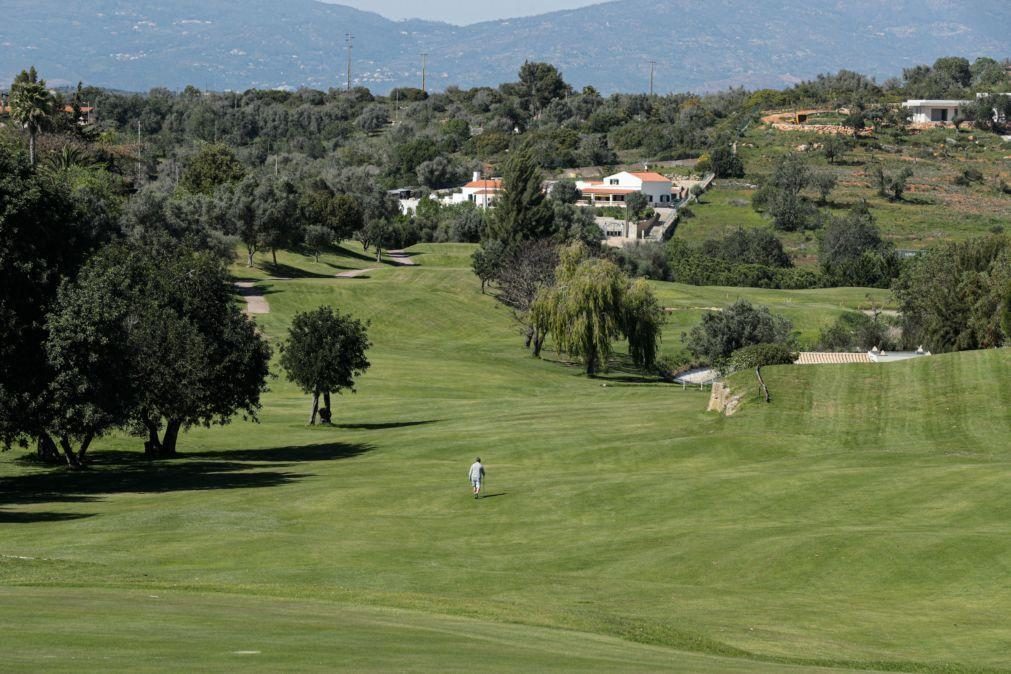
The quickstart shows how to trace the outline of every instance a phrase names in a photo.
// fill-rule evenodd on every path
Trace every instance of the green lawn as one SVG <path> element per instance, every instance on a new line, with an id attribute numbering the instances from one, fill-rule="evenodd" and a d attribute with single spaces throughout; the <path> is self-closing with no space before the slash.
<path id="1" fill-rule="evenodd" d="M 790 667 L 944 672 L 995 671 L 1007 666 L 1011 604 L 1011 514 L 1005 486 L 1011 482 L 1011 354 L 1007 350 L 946 356 L 887 366 L 769 368 L 772 405 L 749 399 L 733 418 L 704 412 L 708 394 L 615 376 L 589 381 L 575 367 L 529 358 L 506 310 L 484 295 L 467 269 L 470 246 L 418 246 L 418 268 L 384 268 L 357 279 L 336 279 L 304 256 L 282 256 L 287 267 L 315 272 L 289 280 L 261 282 L 273 312 L 256 320 L 275 344 L 295 312 L 327 302 L 371 321 L 372 367 L 355 394 L 337 398 L 333 428 L 307 428 L 308 398 L 280 378 L 272 382 L 260 423 L 194 430 L 181 439 L 182 459 L 154 465 L 144 461 L 136 438 L 114 437 L 97 443 L 92 470 L 79 474 L 38 467 L 16 450 L 0 456 L 0 619 L 4 671 L 366 670 L 791 671 Z M 655 284 L 665 305 L 690 313 L 745 297 L 791 310 L 802 332 L 840 311 L 862 307 L 868 290 L 758 291 Z M 488 498 L 474 502 L 463 477 L 475 454 L 488 463 Z M 321 265 L 371 267 L 352 253 L 325 257 Z M 752 396 L 754 381 L 743 375 L 734 385 Z"/>

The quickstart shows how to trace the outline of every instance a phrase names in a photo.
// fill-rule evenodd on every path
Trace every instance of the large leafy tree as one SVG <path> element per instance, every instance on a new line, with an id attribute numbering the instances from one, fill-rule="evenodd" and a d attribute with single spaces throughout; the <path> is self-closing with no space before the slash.
<path id="1" fill-rule="evenodd" d="M 11 88 L 10 100 L 11 118 L 27 130 L 29 137 L 29 161 L 33 166 L 36 161 L 36 139 L 38 134 L 50 120 L 53 114 L 53 99 L 46 87 L 46 82 L 39 79 L 36 70 L 33 65 L 28 71 L 22 71 L 15 79 Z"/>
<path id="2" fill-rule="evenodd" d="M 795 154 L 789 154 L 777 161 L 771 177 L 753 197 L 753 205 L 758 209 L 764 209 L 772 218 L 776 229 L 787 231 L 797 231 L 811 227 L 815 222 L 817 213 L 816 209 L 802 194 L 803 190 L 809 186 L 811 181 L 811 173 L 803 158 Z"/>
<path id="3" fill-rule="evenodd" d="M 512 243 L 525 240 L 549 238 L 554 234 L 554 220 L 552 208 L 542 189 L 540 169 L 530 152 L 522 151 L 511 156 L 503 169 L 503 181 L 504 195 L 498 200 L 490 228 L 491 237 L 507 243 Z"/>
<path id="4" fill-rule="evenodd" d="M 771 313 L 767 307 L 755 307 L 748 300 L 740 299 L 723 311 L 712 311 L 704 314 L 701 322 L 692 329 L 687 337 L 687 347 L 697 357 L 713 362 L 728 357 L 736 350 L 753 344 L 772 343 L 791 345 L 793 339 L 792 332 L 792 324 L 784 317 Z"/>
<path id="5" fill-rule="evenodd" d="M 263 246 L 263 234 L 259 219 L 256 196 L 257 184 L 255 178 L 248 176 L 236 185 L 229 198 L 228 208 L 227 212 L 231 230 L 234 231 L 246 248 L 247 267 L 252 267 L 254 263 L 254 256 Z"/>
<path id="6" fill-rule="evenodd" d="M 535 114 L 542 110 L 552 101 L 562 97 L 571 91 L 571 87 L 563 79 L 561 74 L 556 67 L 548 63 L 527 61 L 521 67 L 519 73 L 519 92 L 521 105 L 527 110 Z"/>
<path id="7" fill-rule="evenodd" d="M 819 263 L 827 284 L 838 286 L 888 287 L 900 271 L 900 262 L 892 244 L 883 240 L 871 214 L 865 204 L 858 204 L 844 218 L 831 218 L 822 233 L 819 249 Z"/>
<path id="8" fill-rule="evenodd" d="M 277 265 L 276 250 L 294 246 L 303 240 L 302 216 L 305 212 L 300 207 L 300 199 L 295 185 L 286 178 L 268 177 L 259 182 L 254 176 L 247 176 L 236 185 L 230 197 L 227 210 L 230 226 L 245 246 L 247 255 L 247 266 L 253 266 L 254 254 L 263 249 L 271 250 L 273 264 Z"/>
<path id="9" fill-rule="evenodd" d="M 268 178 L 260 182 L 255 193 L 256 212 L 255 210 L 256 226 L 261 243 L 271 252 L 273 265 L 277 265 L 276 253 L 278 249 L 291 248 L 302 239 L 302 228 L 299 216 L 299 196 L 295 184 L 286 178 Z"/>
<path id="10" fill-rule="evenodd" d="M 606 369 L 616 338 L 625 337 L 629 342 L 629 354 L 638 367 L 649 368 L 655 363 L 664 313 L 645 281 L 631 284 L 627 276 L 610 260 L 588 257 L 584 246 L 574 244 L 564 250 L 555 273 L 556 284 L 540 291 L 531 309 L 531 318 L 537 329 L 549 334 L 560 351 L 580 358 L 589 376 Z"/>
<path id="11" fill-rule="evenodd" d="M 69 188 L 52 174 L 33 171 L 25 155 L 13 147 L 0 143 L 0 445 L 37 441 L 41 457 L 51 461 L 58 458 L 57 446 L 47 429 L 52 412 L 49 388 L 54 376 L 45 348 L 47 334 L 46 317 L 53 306 L 60 283 L 75 275 L 86 257 L 111 234 L 108 228 L 111 224 L 103 215 L 92 212 L 90 200 L 75 199 Z"/>
<path id="12" fill-rule="evenodd" d="M 953 351 L 999 347 L 1011 338 L 1008 309 L 1011 305 L 1011 239 L 1006 235 L 993 235 L 934 246 L 907 263 L 892 289 L 899 302 L 905 342 L 911 346 L 922 345 L 933 351 Z"/>
<path id="13" fill-rule="evenodd" d="M 507 252 L 507 247 L 500 241 L 492 239 L 484 242 L 480 247 L 475 250 L 472 256 L 472 269 L 480 280 L 482 295 L 486 290 L 486 286 L 497 279 L 499 274 L 502 269 Z"/>
<path id="14" fill-rule="evenodd" d="M 734 150 L 730 142 L 724 139 L 723 142 L 717 143 L 709 153 L 712 170 L 717 178 L 742 178 L 745 174 L 745 169 L 742 160 Z"/>
<path id="15" fill-rule="evenodd" d="M 155 249 L 144 246 L 114 246 L 103 250 L 89 261 L 74 284 L 64 288 L 50 324 L 51 332 L 47 345 L 52 363 L 59 373 L 53 386 L 58 412 L 52 423 L 59 438 L 78 438 L 84 451 L 90 439 L 111 427 L 126 425 L 147 435 L 146 450 L 153 456 L 174 456 L 180 431 L 195 425 L 227 424 L 237 412 L 255 419 L 268 373 L 270 348 L 235 304 L 224 262 L 209 252 L 198 252 L 168 241 Z"/>
<path id="16" fill-rule="evenodd" d="M 350 195 L 333 193 L 327 186 L 319 184 L 303 191 L 299 201 L 299 211 L 301 220 L 305 223 L 304 243 L 315 255 L 317 263 L 322 250 L 349 238 L 362 228 L 364 220 L 363 212 L 356 199 Z"/>
<path id="17" fill-rule="evenodd" d="M 290 379 L 313 398 L 310 425 L 315 424 L 320 411 L 319 402 L 322 395 L 325 411 L 321 415 L 325 423 L 329 422 L 331 411 L 330 394 L 348 390 L 354 393 L 355 379 L 363 374 L 370 366 L 365 353 L 372 344 L 367 337 L 367 325 L 349 315 L 342 314 L 330 307 L 324 306 L 313 311 L 296 314 L 290 327 L 288 336 L 281 348 L 281 364 Z"/>
<path id="18" fill-rule="evenodd" d="M 246 172 L 244 167 L 229 147 L 221 144 L 204 144 L 187 162 L 179 181 L 179 188 L 192 193 L 211 194 L 218 186 L 237 182 L 245 176 Z"/>

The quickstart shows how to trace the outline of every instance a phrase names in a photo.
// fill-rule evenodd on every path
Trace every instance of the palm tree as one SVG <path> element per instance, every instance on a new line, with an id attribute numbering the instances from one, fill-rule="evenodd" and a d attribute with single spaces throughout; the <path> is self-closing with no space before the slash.
<path id="1" fill-rule="evenodd" d="M 48 169 L 54 173 L 64 173 L 70 170 L 75 166 L 88 167 L 95 165 L 95 161 L 79 147 L 72 145 L 64 144 L 60 151 L 50 156 L 47 162 Z"/>
<path id="2" fill-rule="evenodd" d="M 30 164 L 35 165 L 35 143 L 36 137 L 52 114 L 54 100 L 46 88 L 45 81 L 38 78 L 34 65 L 29 71 L 23 71 L 16 77 L 11 89 L 10 100 L 10 113 L 13 120 L 23 126 L 29 132 L 29 146 Z"/>

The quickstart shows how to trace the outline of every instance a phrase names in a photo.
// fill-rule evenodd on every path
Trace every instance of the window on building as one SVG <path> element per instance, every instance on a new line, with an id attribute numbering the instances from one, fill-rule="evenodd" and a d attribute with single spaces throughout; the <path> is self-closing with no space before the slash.
<path id="1" fill-rule="evenodd" d="M 613 178 L 609 180 L 609 184 L 612 185 L 617 185 L 619 184 L 619 180 Z"/>

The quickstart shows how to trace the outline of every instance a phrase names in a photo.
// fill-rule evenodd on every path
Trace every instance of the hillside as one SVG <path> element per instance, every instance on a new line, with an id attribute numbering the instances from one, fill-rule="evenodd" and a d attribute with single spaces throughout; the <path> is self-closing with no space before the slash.
<path id="1" fill-rule="evenodd" d="M 146 0 L 96 0 L 86 3 L 16 0 L 6 3 L 0 33 L 0 82 L 8 82 L 17 71 L 33 63 L 54 83 L 74 84 L 78 81 L 127 90 L 146 90 L 153 87 L 235 89 L 309 86 L 324 89 L 345 84 L 344 34 L 354 33 L 354 81 L 382 93 L 397 85 L 420 86 L 420 52 L 430 52 L 429 82 L 432 87 L 492 85 L 511 80 L 524 60 L 546 60 L 558 65 L 575 86 L 592 85 L 602 92 L 644 90 L 648 85 L 649 60 L 657 60 L 657 91 L 713 90 L 732 86 L 780 86 L 844 67 L 882 77 L 901 74 L 901 68 L 950 55 L 1007 57 L 1007 31 L 1011 23 L 1011 6 L 992 0 L 973 3 L 970 11 L 958 3 L 869 2 L 825 3 L 818 7 L 796 0 L 744 3 L 631 0 L 507 21 L 493 21 L 462 27 L 423 21 L 394 22 L 372 13 L 306 0 L 292 0 L 280 6 L 269 0 L 181 0 L 169 4 Z"/>
<path id="2" fill-rule="evenodd" d="M 334 428 L 306 428 L 308 398 L 280 377 L 272 382 L 260 423 L 194 430 L 181 439 L 179 460 L 152 464 L 143 458 L 137 438 L 113 437 L 97 443 L 92 470 L 77 474 L 35 466 L 16 451 L 0 455 L 0 621 L 5 625 L 4 668 L 9 671 L 352 670 L 473 671 L 476 658 L 484 670 L 786 671 L 790 670 L 995 671 L 1005 666 L 1011 593 L 1006 582 L 1011 549 L 1008 511 L 1011 351 L 949 355 L 886 366 L 768 368 L 772 405 L 749 399 L 733 418 L 704 413 L 707 394 L 621 376 L 590 381 L 562 363 L 531 359 L 505 310 L 480 290 L 468 267 L 472 246 L 428 244 L 411 249 L 419 267 L 384 266 L 356 279 L 334 279 L 336 271 L 375 266 L 354 247 L 320 261 L 284 252 L 279 257 L 294 280 L 270 280 L 270 269 L 234 272 L 257 281 L 272 309 L 256 321 L 275 345 L 295 312 L 327 303 L 372 321 L 371 368 L 356 393 L 335 400 Z M 864 290 L 762 291 L 656 284 L 665 304 L 690 311 L 729 304 L 740 295 L 790 310 L 803 332 L 864 299 Z M 471 500 L 463 474 L 477 453 L 489 466 L 487 499 Z M 736 382 L 751 393 L 753 374 Z M 676 325 L 664 345 L 676 349 Z"/>

